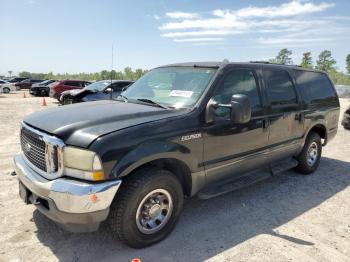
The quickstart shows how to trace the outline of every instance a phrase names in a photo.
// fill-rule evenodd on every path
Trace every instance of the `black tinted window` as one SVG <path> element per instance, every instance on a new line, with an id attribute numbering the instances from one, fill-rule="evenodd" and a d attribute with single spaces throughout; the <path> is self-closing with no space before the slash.
<path id="1" fill-rule="evenodd" d="M 64 83 L 66 84 L 64 85 L 71 86 L 81 87 L 81 83 L 79 82 L 72 82 L 68 81 Z"/>
<path id="2" fill-rule="evenodd" d="M 238 69 L 240 70 L 235 70 L 229 73 L 225 76 L 224 80 L 219 88 L 215 92 L 213 98 L 217 102 L 225 104 L 229 104 L 231 100 L 232 95 L 237 94 L 242 94 L 248 96 L 250 101 L 253 114 L 261 109 L 260 99 L 256 82 L 253 72 L 249 70 L 243 69 Z M 229 116 L 230 109 L 221 107 L 216 110 L 216 112 L 218 115 L 226 117 L 230 117 Z"/>
<path id="3" fill-rule="evenodd" d="M 326 75 L 322 73 L 302 71 L 297 71 L 296 74 L 297 84 L 300 89 L 303 99 L 308 103 L 314 103 L 321 102 L 330 98 L 336 98 L 334 90 L 332 85 L 330 81 Z"/>
<path id="4" fill-rule="evenodd" d="M 113 91 L 122 91 L 123 87 L 125 86 L 124 83 L 113 83 L 112 86 Z"/>
<path id="5" fill-rule="evenodd" d="M 272 107 L 273 106 L 276 106 L 296 104 L 297 103 L 297 99 L 293 84 L 292 83 L 288 73 L 283 70 L 264 70 L 264 75 L 267 82 L 267 95 Z"/>

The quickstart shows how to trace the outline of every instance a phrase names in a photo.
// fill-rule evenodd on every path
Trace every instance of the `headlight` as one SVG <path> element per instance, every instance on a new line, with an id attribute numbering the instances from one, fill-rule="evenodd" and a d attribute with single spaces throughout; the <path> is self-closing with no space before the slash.
<path id="1" fill-rule="evenodd" d="M 78 178 L 96 181 L 103 180 L 104 178 L 104 174 L 100 158 L 96 154 L 96 153 L 88 150 L 76 148 L 75 147 L 65 146 L 63 152 L 63 160 L 65 172 L 66 175 Z"/>

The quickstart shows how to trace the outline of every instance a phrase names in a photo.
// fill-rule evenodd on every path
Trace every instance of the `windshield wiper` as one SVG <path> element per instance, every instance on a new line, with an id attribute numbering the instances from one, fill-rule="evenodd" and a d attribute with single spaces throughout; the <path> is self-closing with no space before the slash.
<path id="1" fill-rule="evenodd" d="M 119 96 L 117 98 L 121 97 L 122 98 L 124 102 L 128 102 L 128 98 L 125 96 L 121 94 L 119 94 Z"/>
<path id="2" fill-rule="evenodd" d="M 143 102 L 157 106 L 161 108 L 167 109 L 171 109 L 170 108 L 164 105 L 154 101 L 150 99 L 142 98 L 140 98 L 136 100 Z"/>

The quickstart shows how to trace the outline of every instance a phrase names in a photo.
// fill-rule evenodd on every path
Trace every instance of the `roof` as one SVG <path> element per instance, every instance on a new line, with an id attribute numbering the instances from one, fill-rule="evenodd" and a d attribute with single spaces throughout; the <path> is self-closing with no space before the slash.
<path id="1" fill-rule="evenodd" d="M 112 83 L 125 82 L 136 82 L 132 80 L 117 80 L 105 79 L 103 80 L 99 80 L 95 82 L 98 82 L 103 81 L 107 82 L 111 82 L 112 80 Z"/>
<path id="2" fill-rule="evenodd" d="M 239 62 L 217 62 L 213 61 L 215 62 L 193 62 L 177 63 L 161 66 L 158 68 L 167 67 L 199 67 L 218 68 L 222 68 L 229 65 L 251 66 L 252 65 L 262 65 L 267 67 L 284 68 L 291 68 L 296 70 L 300 70 L 325 73 L 324 71 L 313 69 L 304 68 L 297 65 L 286 65 L 268 62 L 269 61 L 261 61 Z"/>

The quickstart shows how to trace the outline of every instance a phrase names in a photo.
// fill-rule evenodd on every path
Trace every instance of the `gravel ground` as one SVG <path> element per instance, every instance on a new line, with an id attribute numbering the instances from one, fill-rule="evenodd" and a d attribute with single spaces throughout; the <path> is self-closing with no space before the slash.
<path id="1" fill-rule="evenodd" d="M 143 262 L 152 261 L 312 261 L 350 261 L 350 132 L 345 130 L 340 125 L 337 137 L 324 149 L 322 161 L 317 172 L 311 176 L 301 176 L 291 171 L 249 187 L 219 197 L 204 201 L 194 198 L 186 201 L 182 217 L 176 228 L 168 238 L 160 243 L 148 248 L 137 250 L 128 247 L 111 237 L 106 226 L 102 226 L 100 231 L 87 234 L 74 234 L 65 232 L 43 216 L 31 205 L 26 206 L 19 198 L 17 181 L 16 177 L 11 176 L 13 155 L 19 151 L 19 121 L 25 116 L 35 111 L 57 106 L 53 99 L 47 98 L 48 107 L 41 107 L 42 98 L 29 97 L 23 99 L 23 91 L 5 95 L 0 93 L 0 244 L 0 261 L 128 261 L 136 257 L 141 258 Z M 350 99 L 341 99 L 342 111 L 350 103 Z"/>

